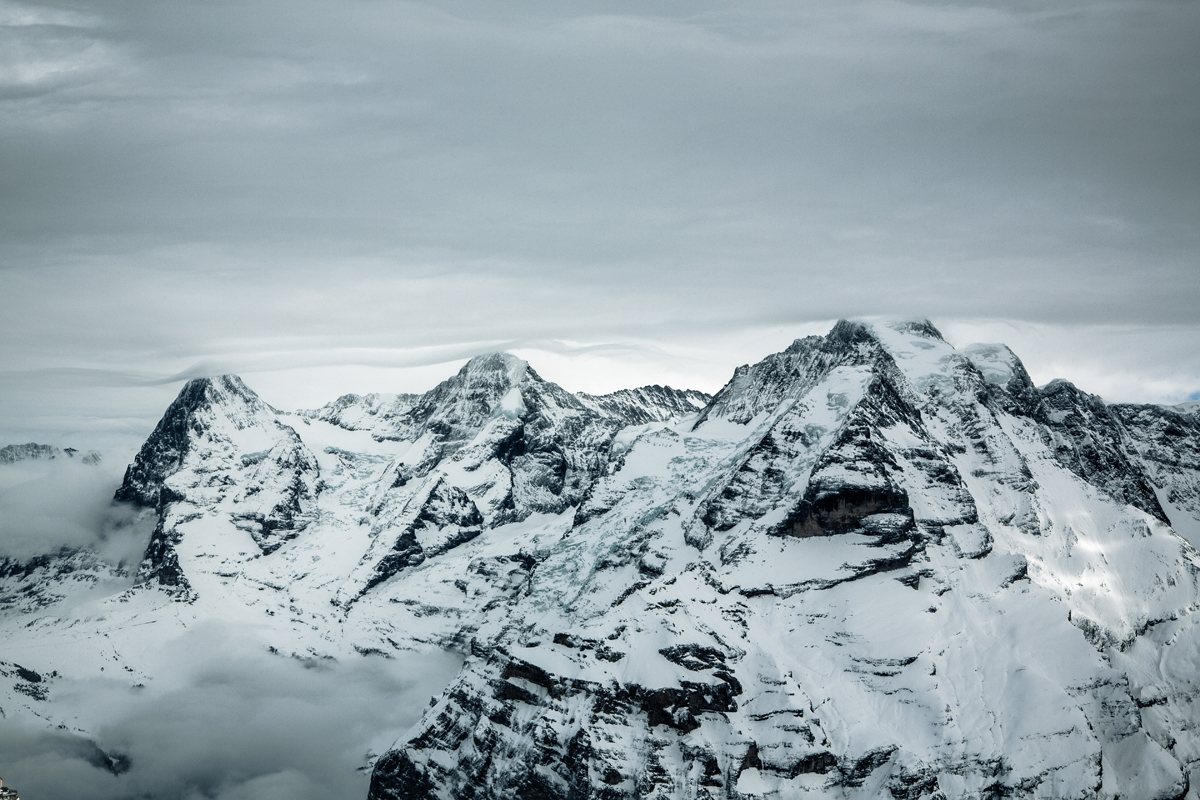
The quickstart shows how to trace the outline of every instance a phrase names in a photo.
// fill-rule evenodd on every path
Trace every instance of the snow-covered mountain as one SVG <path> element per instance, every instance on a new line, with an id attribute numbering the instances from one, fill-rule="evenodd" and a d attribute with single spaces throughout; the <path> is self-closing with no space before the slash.
<path id="1" fill-rule="evenodd" d="M 8 445 L 0 448 L 0 465 L 7 464 L 13 464 L 25 461 L 50 460 L 58 458 L 65 458 L 72 459 L 77 457 L 81 463 L 92 465 L 98 464 L 102 458 L 98 451 L 81 452 L 73 448 L 61 449 L 51 445 L 45 445 L 34 443 L 28 443 L 17 445 Z"/>
<path id="2" fill-rule="evenodd" d="M 737 371 L 717 396 L 653 386 L 601 396 L 571 395 L 510 354 L 482 355 L 424 395 L 347 395 L 318 410 L 286 414 L 266 405 L 234 375 L 193 381 L 179 394 L 126 473 L 116 499 L 135 505 L 154 528 L 141 563 L 117 592 L 4 612 L 0 708 L 55 723 L 55 680 L 119 668 L 142 685 L 159 679 L 145 641 L 215 620 L 252 621 L 270 652 L 307 659 L 351 659 L 406 650 L 451 649 L 464 656 L 463 668 L 414 728 L 374 764 L 370 800 L 497 798 L 1140 798 L 1194 798 L 1200 777 L 1200 625 L 1200 416 L 1184 407 L 1109 405 L 1061 380 L 1036 388 L 1018 358 L 1002 344 L 952 348 L 930 323 L 844 323 Z M 63 578 L 46 572 L 26 576 L 50 599 Z"/>

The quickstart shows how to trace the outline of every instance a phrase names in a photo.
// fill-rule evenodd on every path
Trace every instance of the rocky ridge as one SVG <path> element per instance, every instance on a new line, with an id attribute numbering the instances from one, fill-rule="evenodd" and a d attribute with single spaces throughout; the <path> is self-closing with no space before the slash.
<path id="1" fill-rule="evenodd" d="M 576 513 L 570 533 L 536 554 L 526 589 L 511 599 L 501 622 L 478 631 L 464 671 L 407 741 L 378 761 L 370 797 L 382 798 L 1017 797 L 1182 797 L 1196 767 L 1192 678 L 1167 665 L 1190 659 L 1200 557 L 1173 529 L 1155 493 L 1162 476 L 1140 454 L 1151 428 L 1060 381 L 1038 390 L 1006 347 L 956 351 L 924 322 L 886 326 L 839 323 L 827 337 L 810 337 L 754 366 L 742 368 L 689 427 L 644 432 Z"/>
<path id="2" fill-rule="evenodd" d="M 93 450 L 82 452 L 74 448 L 60 448 L 50 445 L 45 445 L 34 443 L 7 445 L 0 449 L 0 465 L 7 464 L 14 464 L 26 461 L 52 460 L 58 458 L 78 459 L 82 464 L 95 465 L 101 462 L 101 453 Z"/>
<path id="3" fill-rule="evenodd" d="M 570 394 L 507 353 L 482 356 L 424 395 L 347 395 L 320 409 L 289 414 L 270 407 L 233 375 L 193 381 L 186 385 L 127 471 L 117 499 L 143 507 L 158 521 L 132 588 L 94 605 L 43 605 L 34 619 L 14 609 L 4 636 L 25 670 L 56 645 L 79 655 L 76 636 L 104 637 L 104 664 L 150 682 L 139 633 L 236 618 L 258 625 L 271 652 L 304 659 L 353 658 L 428 647 L 457 650 L 466 663 L 415 730 L 375 763 L 370 798 L 928 798 L 1175 798 L 1195 795 L 1200 757 L 1194 662 L 1199 651 L 1200 427 L 1187 409 L 1108 405 L 1063 381 L 1036 388 L 1015 354 L 1001 344 L 953 348 L 928 321 L 846 322 L 739 370 L 715 397 L 654 386 L 599 396 Z M 0 702 L 53 720 L 53 689 L 41 700 L 10 692 Z"/>

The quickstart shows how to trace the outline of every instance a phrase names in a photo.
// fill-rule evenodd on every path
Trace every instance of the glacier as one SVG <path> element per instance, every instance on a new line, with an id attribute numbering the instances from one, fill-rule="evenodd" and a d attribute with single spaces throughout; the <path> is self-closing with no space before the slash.
<path id="1" fill-rule="evenodd" d="M 738 370 L 716 395 L 654 386 L 597 396 L 567 392 L 509 353 L 482 355 L 424 395 L 344 395 L 322 408 L 288 413 L 270 406 L 234 375 L 193 380 L 184 387 L 127 470 L 115 499 L 133 509 L 148 538 L 139 563 L 120 565 L 80 548 L 0 564 L 0 709 L 6 717 L 90 734 L 99 721 L 70 717 L 65 686 L 114 669 L 135 686 L 171 681 L 152 644 L 235 621 L 258 652 L 314 664 L 453 653 L 454 671 L 415 725 L 370 761 L 369 800 L 712 798 L 1195 798 L 1200 774 L 1200 675 L 1200 417 L 1192 407 L 1108 404 L 1062 380 L 1037 388 L 1016 355 L 1004 345 L 951 346 L 929 321 L 848 321 Z"/>

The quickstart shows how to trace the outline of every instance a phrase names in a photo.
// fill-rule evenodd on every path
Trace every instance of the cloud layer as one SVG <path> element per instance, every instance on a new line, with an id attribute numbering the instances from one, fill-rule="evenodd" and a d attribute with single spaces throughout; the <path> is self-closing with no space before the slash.
<path id="1" fill-rule="evenodd" d="M 5 781 L 26 796 L 55 800 L 118 800 L 131 797 L 153 797 L 159 800 L 306 800 L 365 797 L 369 780 L 368 753 L 380 754 L 418 720 L 427 703 L 457 671 L 461 659 L 447 654 L 400 654 L 394 659 L 371 658 L 318 664 L 268 653 L 255 631 L 232 624 L 209 623 L 161 645 L 155 672 L 163 686 L 130 687 L 119 680 L 54 681 L 54 710 L 79 720 L 96 738 L 10 722 L 0 728 L 0 753 Z"/>
<path id="2" fill-rule="evenodd" d="M 1199 389 L 1200 213 L 1200 6 L 1157 0 L 1057 4 L 904 2 L 540 3 L 324 1 L 39 3 L 5 1 L 0 18 L 0 428 L 138 438 L 171 392 L 128 388 L 204 371 L 291 372 L 279 385 L 321 382 L 341 366 L 367 369 L 380 385 L 327 386 L 326 399 L 348 389 L 426 388 L 434 376 L 412 368 L 501 347 L 571 355 L 580 375 L 600 344 L 668 376 L 715 388 L 738 362 L 762 356 L 743 342 L 790 337 L 841 315 L 929 315 L 941 324 L 1007 322 L 1046 334 L 1022 353 L 1036 373 L 1090 338 L 1080 357 L 1114 380 L 1116 399 L 1180 400 Z M 1110 341 L 1143 342 L 1141 364 L 1107 362 Z M 612 358 L 603 370 L 610 385 L 643 375 Z M 287 406 L 320 394 L 311 387 L 279 398 Z"/>
<path id="3" fill-rule="evenodd" d="M 0 465 L 0 559 L 26 560 L 34 556 L 56 553 L 60 548 L 91 548 L 112 564 L 136 570 L 153 526 L 136 520 L 137 514 L 133 508 L 111 502 L 124 466 L 120 464 L 83 464 L 80 460 L 60 456 L 52 460 L 36 460 Z"/>

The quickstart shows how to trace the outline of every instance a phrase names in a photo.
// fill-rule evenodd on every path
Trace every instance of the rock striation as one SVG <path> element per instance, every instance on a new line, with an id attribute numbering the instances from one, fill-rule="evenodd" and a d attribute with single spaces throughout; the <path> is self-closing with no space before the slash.
<path id="1" fill-rule="evenodd" d="M 1200 757 L 1194 735 L 1194 672 L 1182 668 L 1200 642 L 1194 627 L 1200 557 L 1171 525 L 1192 518 L 1198 430 L 1176 412 L 1148 407 L 1111 407 L 1061 381 L 1037 389 L 1008 348 L 987 345 L 956 352 L 927 321 L 886 324 L 839 323 L 827 337 L 809 337 L 753 366 L 743 367 L 690 424 L 643 432 L 595 484 L 567 534 L 535 553 L 524 591 L 508 599 L 501 619 L 476 631 L 463 672 L 409 738 L 375 764 L 370 800 L 475 798 L 1026 797 L 1183 797 Z"/>

